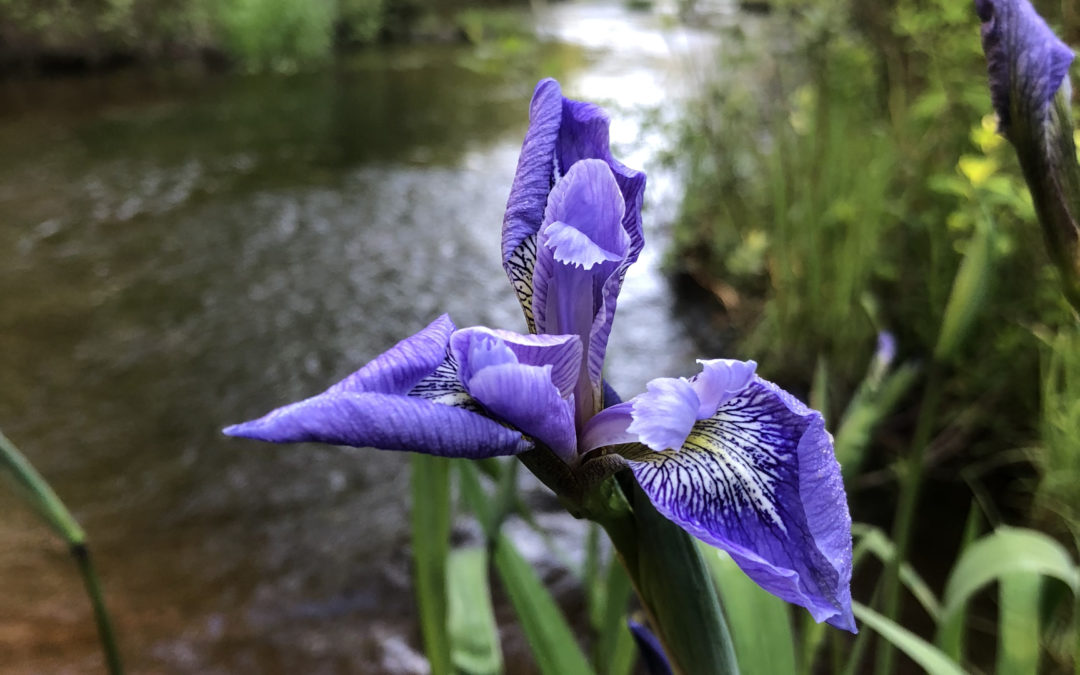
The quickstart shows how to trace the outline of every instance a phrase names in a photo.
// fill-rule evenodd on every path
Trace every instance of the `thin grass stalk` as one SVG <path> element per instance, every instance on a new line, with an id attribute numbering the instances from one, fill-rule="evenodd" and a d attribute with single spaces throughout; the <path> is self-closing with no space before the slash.
<path id="1" fill-rule="evenodd" d="M 86 592 L 90 599 L 98 632 L 108 671 L 112 675 L 122 675 L 123 669 L 112 624 L 104 600 L 98 576 L 87 546 L 83 543 L 71 546 L 71 553 L 76 562 L 83 580 Z"/>
<path id="2" fill-rule="evenodd" d="M 911 448 L 901 470 L 900 491 L 892 537 L 895 548 L 895 555 L 886 566 L 883 583 L 883 615 L 895 623 L 901 608 L 901 586 L 899 573 L 902 562 L 906 560 L 922 479 L 922 467 L 926 449 L 932 433 L 937 409 L 940 402 L 942 377 L 940 364 L 933 362 L 930 367 Z M 895 655 L 894 647 L 887 640 L 881 640 L 877 656 L 875 671 L 876 675 L 885 675 L 892 672 Z"/>
<path id="3" fill-rule="evenodd" d="M 55 492 L 29 461 L 4 434 L 0 431 L 0 468 L 6 469 L 13 477 L 28 503 L 69 546 L 69 550 L 78 567 L 91 603 L 102 649 L 110 675 L 122 675 L 123 669 L 111 620 L 104 601 L 100 583 L 87 546 L 85 533 Z"/>

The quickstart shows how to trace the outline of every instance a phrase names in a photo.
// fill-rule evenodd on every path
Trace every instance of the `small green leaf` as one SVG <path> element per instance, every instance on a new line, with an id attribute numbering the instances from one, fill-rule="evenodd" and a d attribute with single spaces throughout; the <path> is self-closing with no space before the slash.
<path id="1" fill-rule="evenodd" d="M 698 544 L 718 589 L 731 632 L 740 669 L 745 675 L 770 675 L 796 672 L 795 664 L 794 643 L 787 604 L 762 589 L 748 578 L 728 554 L 705 544 Z"/>
<path id="2" fill-rule="evenodd" d="M 1040 619 L 1039 604 L 1042 578 L 1037 574 L 1015 573 L 1002 576 L 1000 582 L 999 630 L 997 675 L 1028 675 L 1039 672 L 1040 640 Z"/>
<path id="3" fill-rule="evenodd" d="M 854 556 L 857 565 L 865 551 L 871 553 L 887 566 L 896 556 L 894 544 L 883 531 L 878 528 L 861 524 L 854 524 L 852 530 L 857 540 Z M 936 621 L 940 614 L 940 604 L 927 583 L 923 580 L 909 563 L 903 562 L 900 566 L 900 579 L 929 615 Z"/>
<path id="4" fill-rule="evenodd" d="M 636 655 L 635 645 L 627 624 L 628 605 L 632 590 L 631 582 L 624 568 L 616 556 L 612 555 L 608 564 L 603 586 L 603 604 L 599 613 L 598 635 L 595 664 L 600 671 L 606 675 L 628 675 L 632 669 Z"/>
<path id="5" fill-rule="evenodd" d="M 986 214 L 968 244 L 967 249 L 956 275 L 943 317 L 937 344 L 934 351 L 935 360 L 944 362 L 951 358 L 962 343 L 983 305 L 992 279 L 993 257 L 993 223 Z"/>
<path id="6" fill-rule="evenodd" d="M 945 588 L 937 641 L 940 647 L 955 660 L 961 657 L 962 631 L 957 629 L 963 617 L 968 600 L 983 587 L 1008 575 L 1019 573 L 1047 576 L 1064 582 L 1075 594 L 1080 587 L 1080 572 L 1064 547 L 1047 535 L 1036 531 L 1022 528 L 1001 527 L 994 532 L 978 540 L 963 553 L 951 572 Z"/>
<path id="7" fill-rule="evenodd" d="M 872 382 L 875 374 L 871 372 L 859 387 L 847 407 L 836 432 L 834 446 L 837 459 L 840 464 L 844 477 L 848 480 L 857 475 L 863 463 L 875 429 L 895 408 L 917 379 L 919 368 L 912 364 L 905 364 L 888 374 L 879 382 Z"/>
<path id="8" fill-rule="evenodd" d="M 496 541 L 494 549 L 494 561 L 497 572 L 514 608 L 541 672 L 545 675 L 569 675 L 588 674 L 593 672 L 564 617 L 550 594 L 529 565 L 521 556 L 509 538 L 500 533 Z"/>
<path id="9" fill-rule="evenodd" d="M 498 632 L 491 600 L 488 572 L 488 557 L 485 549 L 477 547 L 452 550 L 448 561 L 447 580 L 448 602 L 448 621 L 452 663 L 458 671 L 467 675 L 495 675 L 502 671 L 502 658 Z"/>
<path id="10" fill-rule="evenodd" d="M 431 664 L 433 675 L 448 675 L 452 674 L 450 658 L 450 643 L 446 625 L 447 613 L 446 579 L 451 517 L 449 479 L 450 459 L 414 453 L 411 458 L 412 507 L 412 540 L 416 594 L 426 654 Z"/>
<path id="11" fill-rule="evenodd" d="M 941 651 L 933 645 L 882 615 L 859 603 L 853 602 L 853 610 L 856 617 L 864 626 L 872 629 L 899 649 L 926 671 L 930 675 L 964 675 L 964 670 Z"/>

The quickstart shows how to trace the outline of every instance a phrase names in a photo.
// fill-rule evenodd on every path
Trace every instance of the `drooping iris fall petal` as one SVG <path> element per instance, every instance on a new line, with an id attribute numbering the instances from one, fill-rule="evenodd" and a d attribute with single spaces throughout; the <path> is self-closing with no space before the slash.
<path id="1" fill-rule="evenodd" d="M 319 395 L 277 409 L 258 419 L 228 427 L 223 431 L 228 435 L 280 443 L 309 441 L 390 450 L 403 450 L 450 457 L 480 458 L 519 453 L 532 448 L 532 443 L 519 431 L 507 427 L 481 413 L 478 406 L 465 390 L 458 377 L 457 366 L 448 350 L 454 324 L 444 315 L 416 334 L 400 342 L 365 366 Z"/>
<path id="2" fill-rule="evenodd" d="M 602 411 L 590 421 L 584 432 L 583 449 L 636 442 L 640 445 L 620 446 L 620 451 L 641 486 L 659 512 L 700 539 L 729 552 L 742 569 L 763 588 L 784 600 L 806 607 L 816 619 L 854 632 L 850 603 L 851 550 L 850 519 L 838 465 L 821 416 L 769 382 L 754 377 L 736 392 L 728 392 L 710 415 L 699 417 L 701 401 L 687 381 L 667 378 L 651 383 L 649 393 Z M 733 384 L 752 370 L 748 364 L 718 370 L 701 392 L 714 395 L 716 382 L 731 375 Z M 682 423 L 664 425 L 663 420 L 682 419 Z"/>
<path id="3" fill-rule="evenodd" d="M 575 392 L 578 420 L 582 423 L 598 410 L 604 354 L 614 315 L 616 299 L 630 248 L 630 238 L 622 227 L 624 202 L 609 167 L 600 160 L 588 159 L 575 163 L 551 192 L 539 236 L 534 277 L 533 314 L 536 330 L 541 333 L 578 335 L 586 350 Z"/>
<path id="4" fill-rule="evenodd" d="M 412 452 L 450 457 L 475 459 L 514 454 L 530 449 L 532 445 L 522 434 L 474 412 L 421 399 L 395 395 L 363 392 L 321 395 L 277 409 L 262 418 L 228 427 L 223 431 L 228 435 L 277 443 L 314 442 Z"/>

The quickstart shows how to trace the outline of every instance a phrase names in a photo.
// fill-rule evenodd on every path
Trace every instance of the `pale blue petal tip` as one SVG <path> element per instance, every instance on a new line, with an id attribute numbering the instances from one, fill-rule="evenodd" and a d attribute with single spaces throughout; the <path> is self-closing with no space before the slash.
<path id="1" fill-rule="evenodd" d="M 639 441 L 655 451 L 681 448 L 696 421 L 699 401 L 690 383 L 680 378 L 657 378 L 647 383 L 647 391 L 633 399 L 633 419 L 626 431 L 638 436 Z"/>

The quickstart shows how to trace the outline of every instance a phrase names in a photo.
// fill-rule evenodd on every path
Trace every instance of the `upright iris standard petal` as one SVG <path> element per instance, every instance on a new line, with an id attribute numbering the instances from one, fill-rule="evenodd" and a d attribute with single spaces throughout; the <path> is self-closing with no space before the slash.
<path id="1" fill-rule="evenodd" d="M 850 520 L 838 464 L 821 416 L 770 383 L 755 377 L 739 390 L 724 397 L 717 408 L 697 419 L 679 442 L 674 424 L 658 442 L 660 419 L 690 419 L 700 414 L 701 399 L 672 383 L 686 381 L 663 379 L 649 384 L 672 384 L 660 397 L 644 395 L 602 411 L 589 422 L 583 434 L 582 450 L 631 442 L 652 445 L 621 446 L 619 450 L 657 510 L 695 536 L 730 553 L 743 570 L 762 587 L 785 600 L 806 607 L 816 619 L 854 632 L 850 603 L 851 550 Z M 725 369 L 735 378 L 742 377 L 753 364 Z M 706 385 L 701 393 L 713 394 L 717 389 Z M 675 446 L 673 450 L 654 449 Z"/>
<path id="2" fill-rule="evenodd" d="M 537 252 L 537 237 L 543 221 L 550 192 L 577 162 L 586 159 L 602 160 L 611 170 L 625 206 L 621 226 L 630 238 L 630 245 L 619 280 L 629 265 L 635 261 L 643 245 L 641 209 L 645 180 L 644 173 L 629 169 L 612 157 L 609 145 L 609 121 L 602 109 L 594 105 L 563 98 L 558 82 L 547 78 L 537 85 L 530 107 L 530 121 L 505 213 L 502 236 L 502 253 L 503 265 L 522 305 L 530 332 L 540 331 L 534 323 L 533 278 Z"/>
<path id="3" fill-rule="evenodd" d="M 539 236 L 534 281 L 533 312 L 536 330 L 542 333 L 578 335 L 586 349 L 586 355 L 575 391 L 578 419 L 581 423 L 597 411 L 600 401 L 600 385 L 604 354 L 615 309 L 615 303 L 632 242 L 622 226 L 625 204 L 610 168 L 601 160 L 587 159 L 575 163 L 550 194 Z"/>
<path id="4" fill-rule="evenodd" d="M 1015 116 L 1021 116 L 1024 123 L 1037 126 L 1045 120 L 1049 104 L 1062 84 L 1074 57 L 1073 52 L 1053 33 L 1028 0 L 975 0 L 975 7 L 982 23 L 982 37 L 984 50 L 987 58 L 992 102 L 1000 120 L 1003 129 L 1008 130 Z"/>
<path id="5" fill-rule="evenodd" d="M 573 413 L 573 397 L 569 390 L 574 380 L 569 375 L 580 371 L 581 345 L 576 336 L 526 336 L 483 328 L 458 330 L 451 338 L 451 352 L 459 363 L 462 382 L 469 395 L 479 402 L 488 413 L 538 440 L 570 464 L 576 463 L 576 436 Z"/>
<path id="6" fill-rule="evenodd" d="M 418 333 L 404 340 L 322 394 L 275 410 L 261 418 L 226 428 L 225 434 L 279 443 L 308 441 L 393 450 L 404 450 L 451 457 L 479 458 L 518 453 L 530 449 L 532 444 L 520 431 L 509 428 L 481 413 L 479 405 L 468 395 L 458 376 L 458 365 L 448 350 L 454 326 L 447 316 L 442 316 Z"/>

